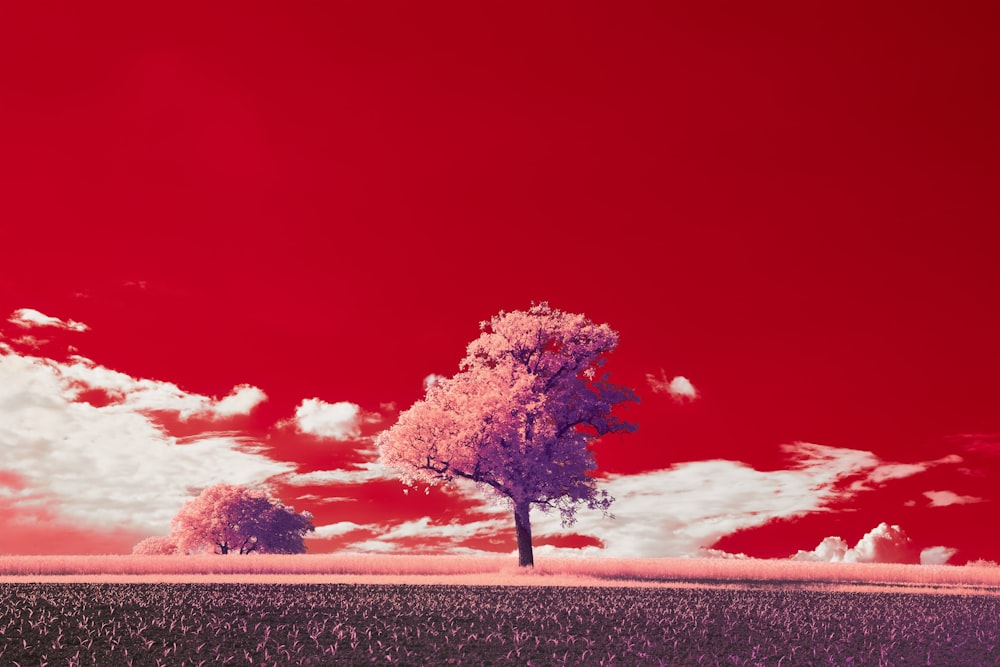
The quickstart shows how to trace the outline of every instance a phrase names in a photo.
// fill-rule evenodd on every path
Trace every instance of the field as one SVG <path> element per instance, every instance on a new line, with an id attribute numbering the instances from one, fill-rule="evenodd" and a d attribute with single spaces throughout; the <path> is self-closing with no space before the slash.
<path id="1" fill-rule="evenodd" d="M 0 581 L 19 581 L 157 583 L 173 582 L 342 583 L 402 583 L 554 585 L 620 585 L 624 583 L 648 585 L 708 584 L 758 582 L 767 583 L 833 585 L 853 587 L 870 585 L 915 589 L 969 591 L 992 593 L 1000 592 L 1000 567 L 990 567 L 798 562 L 785 560 L 691 559 L 537 558 L 535 569 L 518 569 L 512 556 L 405 556 L 366 554 L 317 554 L 313 555 L 187 556 L 0 556 Z"/>
<path id="2" fill-rule="evenodd" d="M 994 567 L 902 566 L 681 559 L 644 560 L 545 559 L 531 572 L 514 567 L 510 557 L 311 556 L 45 557 L 0 557 L 0 665 L 328 665 L 332 664 L 735 665 L 1000 665 L 1000 569 Z"/>
<path id="3" fill-rule="evenodd" d="M 1000 597 L 877 592 L 835 592 L 771 587 L 715 588 L 383 585 L 361 584 L 196 584 L 1 583 L 0 588 L 0 663 L 7 665 L 255 665 L 401 664 L 670 665 L 996 665 L 1000 660 Z"/>

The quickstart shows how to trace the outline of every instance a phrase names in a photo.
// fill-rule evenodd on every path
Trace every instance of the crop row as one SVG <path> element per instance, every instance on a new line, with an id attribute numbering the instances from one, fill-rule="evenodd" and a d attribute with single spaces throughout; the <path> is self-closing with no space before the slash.
<path id="1" fill-rule="evenodd" d="M 0 665 L 180 665 L 477 664 L 515 662 L 519 664 L 668 665 L 995 665 L 1000 663 L 1000 597 L 761 589 L 435 586 L 370 585 L 150 584 L 32 584 L 0 584 Z"/>

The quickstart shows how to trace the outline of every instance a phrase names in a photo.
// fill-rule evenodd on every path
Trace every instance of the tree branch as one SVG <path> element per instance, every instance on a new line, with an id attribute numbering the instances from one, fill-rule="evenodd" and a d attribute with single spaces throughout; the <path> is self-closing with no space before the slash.
<path id="1" fill-rule="evenodd" d="M 588 424 L 593 425 L 589 419 L 585 418 L 581 418 L 570 422 L 565 425 L 557 432 L 556 439 L 563 437 L 570 429 L 583 424 Z"/>
<path id="2" fill-rule="evenodd" d="M 457 469 L 453 469 L 452 472 L 456 476 L 476 482 L 485 484 L 493 488 L 498 492 L 510 498 L 512 498 L 511 492 L 492 478 L 484 478 L 465 473 Z"/>

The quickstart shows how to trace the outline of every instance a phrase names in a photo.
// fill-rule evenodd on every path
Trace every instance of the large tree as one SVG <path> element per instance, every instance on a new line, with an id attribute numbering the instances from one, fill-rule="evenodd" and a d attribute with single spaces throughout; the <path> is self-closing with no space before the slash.
<path id="1" fill-rule="evenodd" d="M 618 335 L 606 324 L 595 324 L 582 315 L 563 312 L 542 302 L 525 311 L 502 312 L 480 325 L 482 334 L 470 344 L 455 376 L 431 384 L 424 398 L 402 413 L 395 425 L 381 434 L 377 442 L 383 463 L 399 469 L 405 482 L 450 482 L 458 478 L 471 480 L 507 502 L 513 508 L 520 566 L 533 566 L 530 509 L 559 510 L 564 527 L 572 524 L 580 505 L 607 512 L 613 500 L 590 475 L 596 466 L 589 445 L 603 434 L 636 429 L 615 414 L 615 405 L 639 400 L 630 389 L 615 385 L 597 373 L 618 343 Z"/>
<path id="2" fill-rule="evenodd" d="M 172 531 L 169 538 L 181 553 L 211 551 L 221 554 L 236 552 L 242 554 L 255 553 L 293 554 L 305 552 L 304 539 L 306 533 L 313 531 L 312 516 L 307 511 L 297 515 L 293 509 L 270 497 L 262 491 L 229 484 L 218 484 L 204 490 L 199 496 L 187 502 L 172 520 Z"/>

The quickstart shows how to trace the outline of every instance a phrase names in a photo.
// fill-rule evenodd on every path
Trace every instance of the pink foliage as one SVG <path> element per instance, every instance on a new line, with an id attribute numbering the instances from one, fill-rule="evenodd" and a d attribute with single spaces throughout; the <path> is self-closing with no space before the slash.
<path id="1" fill-rule="evenodd" d="M 523 565 L 525 556 L 522 529 L 526 529 L 530 548 L 530 529 L 526 523 L 530 506 L 560 510 L 564 525 L 571 525 L 579 505 L 607 511 L 613 499 L 597 486 L 590 473 L 596 468 L 589 446 L 598 436 L 613 432 L 634 430 L 634 426 L 618 419 L 613 410 L 620 403 L 637 400 L 631 390 L 611 384 L 606 377 L 596 378 L 607 354 L 617 348 L 618 336 L 607 324 L 595 324 L 583 316 L 553 309 L 543 302 L 526 311 L 502 312 L 481 324 L 482 334 L 469 345 L 458 374 L 429 386 L 425 398 L 400 415 L 398 422 L 377 439 L 383 463 L 401 469 L 404 481 L 448 482 L 458 478 L 471 479 L 514 506 Z"/>
<path id="2" fill-rule="evenodd" d="M 133 555 L 157 556 L 158 555 L 171 555 L 179 553 L 178 545 L 174 536 L 171 535 L 167 536 L 154 536 L 146 538 L 136 544 L 132 551 Z"/>
<path id="3" fill-rule="evenodd" d="M 173 528 L 171 536 L 180 552 L 201 552 L 211 550 L 224 555 L 230 552 L 251 553 L 293 554 L 305 552 L 304 537 L 306 533 L 314 530 L 311 514 L 295 514 L 294 509 L 268 497 L 264 492 L 227 484 L 218 484 L 205 490 L 196 498 L 185 504 L 172 521 Z"/>

